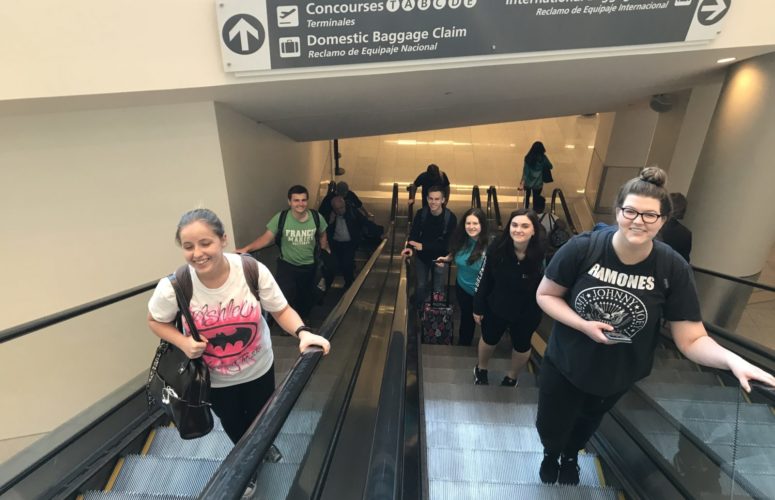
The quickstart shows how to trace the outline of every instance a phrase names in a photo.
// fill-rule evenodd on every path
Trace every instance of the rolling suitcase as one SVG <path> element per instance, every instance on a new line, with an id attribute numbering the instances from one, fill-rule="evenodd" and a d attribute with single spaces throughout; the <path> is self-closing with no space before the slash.
<path id="1" fill-rule="evenodd" d="M 451 273 L 451 265 L 447 263 L 448 267 L 447 282 L 443 292 L 438 292 L 432 291 L 431 296 L 429 301 L 424 303 L 421 312 L 421 341 L 426 344 L 453 345 L 453 309 L 449 302 L 448 290 Z M 431 274 L 431 290 L 435 289 L 434 284 L 435 274 L 432 269 Z"/>

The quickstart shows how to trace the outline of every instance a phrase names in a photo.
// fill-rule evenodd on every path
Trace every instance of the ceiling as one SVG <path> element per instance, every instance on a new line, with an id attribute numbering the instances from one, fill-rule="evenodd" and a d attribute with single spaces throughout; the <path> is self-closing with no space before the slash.
<path id="1" fill-rule="evenodd" d="M 375 65 L 373 74 L 343 75 L 337 70 L 293 75 L 293 80 L 256 81 L 221 86 L 90 96 L 80 96 L 0 102 L 0 113 L 27 113 L 65 111 L 204 101 L 217 101 L 298 141 L 330 139 L 436 129 L 615 110 L 658 93 L 670 93 L 723 77 L 726 67 L 715 63 L 720 58 L 734 56 L 740 60 L 775 51 L 775 45 L 633 55 L 607 54 L 573 59 L 536 61 L 529 58 L 516 58 L 504 61 L 476 61 L 467 67 L 445 67 L 436 60 L 425 67 L 418 63 L 410 69 Z"/>

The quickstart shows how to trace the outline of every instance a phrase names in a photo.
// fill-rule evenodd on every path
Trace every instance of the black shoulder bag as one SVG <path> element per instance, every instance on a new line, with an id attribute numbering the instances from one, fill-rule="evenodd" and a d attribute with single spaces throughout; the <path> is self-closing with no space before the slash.
<path id="1" fill-rule="evenodd" d="M 172 344 L 162 340 L 157 350 L 150 369 L 147 388 L 149 406 L 161 405 L 176 425 L 182 439 L 194 439 L 206 435 L 213 429 L 214 423 L 209 401 L 210 383 L 209 369 L 202 358 L 190 359 L 179 349 Z M 189 298 L 185 295 L 180 282 L 186 279 L 183 275 L 189 271 L 186 265 L 184 270 L 180 270 L 168 277 L 173 286 L 181 315 L 185 318 L 193 338 L 199 342 L 201 338 L 196 328 L 189 309 Z"/>

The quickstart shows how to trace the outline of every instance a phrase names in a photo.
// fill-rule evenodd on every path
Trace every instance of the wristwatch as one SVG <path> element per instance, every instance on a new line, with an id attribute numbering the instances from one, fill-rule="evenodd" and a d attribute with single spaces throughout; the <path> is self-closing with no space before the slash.
<path id="1" fill-rule="evenodd" d="M 295 330 L 294 335 L 298 338 L 301 331 L 307 331 L 314 334 L 314 330 L 310 327 L 305 325 L 301 325 Z"/>

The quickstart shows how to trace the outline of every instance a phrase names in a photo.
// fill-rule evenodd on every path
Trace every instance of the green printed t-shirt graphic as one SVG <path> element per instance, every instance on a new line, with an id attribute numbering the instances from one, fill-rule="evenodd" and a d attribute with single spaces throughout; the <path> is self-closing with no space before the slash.
<path id="1" fill-rule="evenodd" d="M 302 223 L 295 219 L 290 211 L 285 220 L 281 242 L 282 259 L 287 262 L 294 265 L 309 265 L 314 263 L 315 235 L 315 221 L 311 214 L 308 210 L 306 221 Z M 280 213 L 282 212 L 278 212 L 272 218 L 267 225 L 267 229 L 277 235 Z M 323 234 L 328 226 L 321 216 L 319 234 Z"/>

